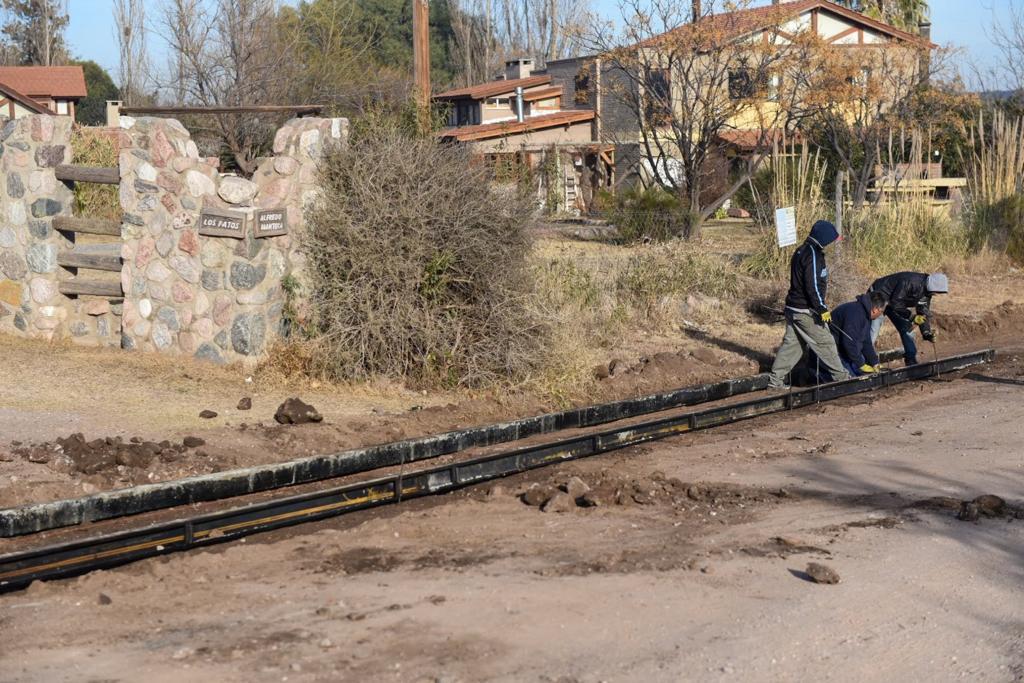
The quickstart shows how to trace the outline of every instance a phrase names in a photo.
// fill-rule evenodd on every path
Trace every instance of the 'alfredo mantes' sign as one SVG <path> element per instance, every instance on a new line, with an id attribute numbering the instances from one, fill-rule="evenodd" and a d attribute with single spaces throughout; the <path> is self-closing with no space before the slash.
<path id="1" fill-rule="evenodd" d="M 211 236 L 229 237 L 239 239 L 244 239 L 246 231 L 246 214 L 220 209 L 204 209 L 200 215 L 199 228 L 199 234 Z"/>
<path id="2" fill-rule="evenodd" d="M 254 233 L 254 237 L 259 238 L 284 235 L 287 234 L 287 210 L 283 208 L 279 209 L 263 210 L 258 212 L 256 217 Z"/>

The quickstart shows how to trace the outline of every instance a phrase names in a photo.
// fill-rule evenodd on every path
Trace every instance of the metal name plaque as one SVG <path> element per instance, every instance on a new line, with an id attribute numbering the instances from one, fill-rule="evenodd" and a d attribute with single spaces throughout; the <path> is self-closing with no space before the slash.
<path id="1" fill-rule="evenodd" d="M 288 234 L 287 223 L 287 209 L 283 209 L 263 210 L 258 212 L 256 218 L 254 233 L 254 237 L 261 238 L 284 235 Z"/>
<path id="2" fill-rule="evenodd" d="M 246 232 L 246 215 L 241 213 L 217 209 L 205 209 L 201 212 L 198 232 L 202 235 L 244 239 Z"/>

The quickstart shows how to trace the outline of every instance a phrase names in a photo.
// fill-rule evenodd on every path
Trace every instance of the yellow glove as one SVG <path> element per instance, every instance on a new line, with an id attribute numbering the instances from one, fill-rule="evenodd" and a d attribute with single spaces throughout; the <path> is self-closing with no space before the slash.
<path id="1" fill-rule="evenodd" d="M 860 371 L 865 374 L 868 374 L 877 372 L 876 367 L 868 364 L 865 364 L 860 367 Z"/>
<path id="2" fill-rule="evenodd" d="M 913 319 L 913 323 L 920 326 L 924 324 L 927 320 L 926 316 L 922 315 L 916 315 Z"/>
<path id="3" fill-rule="evenodd" d="M 821 321 L 825 324 L 831 323 L 832 317 L 830 311 L 827 310 L 820 314 Z"/>

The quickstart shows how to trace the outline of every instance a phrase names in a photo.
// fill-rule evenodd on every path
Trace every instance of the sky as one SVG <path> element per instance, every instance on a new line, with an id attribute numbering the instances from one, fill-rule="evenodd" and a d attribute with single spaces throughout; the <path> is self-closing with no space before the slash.
<path id="1" fill-rule="evenodd" d="M 950 45 L 962 49 L 961 60 L 987 67 L 998 58 L 988 35 L 993 22 L 1007 22 L 1014 0 L 930 0 L 933 41 L 942 45 Z M 70 23 L 66 34 L 73 54 L 77 58 L 94 60 L 106 69 L 117 81 L 118 50 L 114 34 L 113 0 L 69 0 Z M 606 16 L 614 16 L 618 8 L 617 0 L 593 0 L 595 9 Z M 146 0 L 146 6 L 158 6 L 160 0 Z M 1020 7 L 1024 7 L 1024 0 L 1017 0 Z M 769 0 L 759 0 L 759 4 L 764 4 Z M 690 0 L 677 0 L 685 4 Z M 155 61 L 162 62 L 158 54 Z"/>

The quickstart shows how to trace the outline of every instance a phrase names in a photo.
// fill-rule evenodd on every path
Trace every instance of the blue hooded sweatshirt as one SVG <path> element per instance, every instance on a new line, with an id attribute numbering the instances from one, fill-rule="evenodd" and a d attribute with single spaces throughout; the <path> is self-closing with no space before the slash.
<path id="1" fill-rule="evenodd" d="M 832 223 L 822 220 L 814 224 L 807 239 L 794 253 L 790 265 L 791 277 L 790 288 L 785 301 L 786 308 L 802 312 L 812 312 L 819 315 L 828 309 L 826 303 L 828 272 L 823 248 L 839 239 L 838 231 Z"/>
<path id="2" fill-rule="evenodd" d="M 866 294 L 860 294 L 855 301 L 842 304 L 833 311 L 831 329 L 840 357 L 848 367 L 858 371 L 862 365 L 876 365 L 880 362 L 871 340 L 870 297 Z"/>

